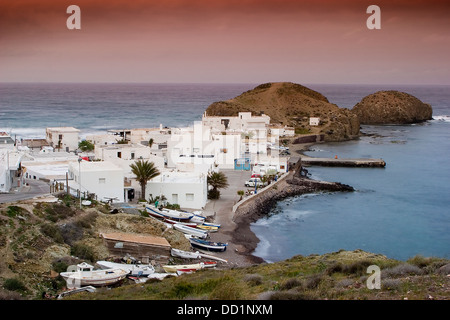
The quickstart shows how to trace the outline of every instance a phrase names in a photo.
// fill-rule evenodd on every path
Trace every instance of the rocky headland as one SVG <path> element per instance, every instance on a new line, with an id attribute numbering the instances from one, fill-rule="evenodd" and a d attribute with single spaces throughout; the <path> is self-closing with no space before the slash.
<path id="1" fill-rule="evenodd" d="M 423 102 L 417 98 L 407 93 L 392 90 L 390 91 L 379 91 L 365 97 L 352 108 L 352 112 L 357 116 L 361 124 L 370 125 L 395 124 L 408 124 L 421 122 L 432 119 L 432 106 Z"/>
<path id="2" fill-rule="evenodd" d="M 320 93 L 301 85 L 289 82 L 264 83 L 232 99 L 212 103 L 206 110 L 207 116 L 237 116 L 239 112 L 252 112 L 252 115 L 259 115 L 263 113 L 271 117 L 271 122 L 295 128 L 297 133 L 314 134 L 324 134 L 324 141 L 343 141 L 352 139 L 358 137 L 360 132 L 360 124 L 357 116 L 348 109 L 338 107 L 337 105 L 330 103 L 326 97 Z M 311 116 L 320 118 L 320 124 L 317 126 L 311 126 L 309 122 Z"/>

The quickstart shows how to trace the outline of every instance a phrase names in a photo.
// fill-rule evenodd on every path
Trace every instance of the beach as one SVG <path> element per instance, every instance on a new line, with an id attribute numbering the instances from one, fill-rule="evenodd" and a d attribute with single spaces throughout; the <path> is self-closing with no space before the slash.
<path id="1" fill-rule="evenodd" d="M 291 168 L 292 170 L 284 174 L 281 179 L 272 183 L 250 199 L 241 202 L 233 213 L 233 207 L 239 202 L 240 197 L 237 193 L 238 190 L 252 189 L 244 187 L 245 181 L 249 179 L 251 175 L 251 171 L 221 170 L 227 177 L 230 184 L 228 188 L 221 190 L 221 197 L 216 200 L 210 200 L 207 204 L 204 211 L 205 216 L 212 216 L 216 223 L 222 224 L 219 232 L 211 234 L 211 240 L 218 242 L 228 243 L 227 251 L 220 253 L 220 257 L 227 260 L 230 267 L 242 267 L 265 262 L 263 259 L 252 254 L 259 243 L 259 239 L 252 231 L 250 227 L 252 223 L 256 221 L 268 213 L 278 201 L 294 196 L 323 190 L 340 191 L 349 191 L 351 187 L 334 183 L 323 181 L 316 181 L 304 178 L 300 178 L 297 168 Z M 293 145 L 291 150 L 297 154 L 309 148 L 313 144 L 300 144 Z"/>

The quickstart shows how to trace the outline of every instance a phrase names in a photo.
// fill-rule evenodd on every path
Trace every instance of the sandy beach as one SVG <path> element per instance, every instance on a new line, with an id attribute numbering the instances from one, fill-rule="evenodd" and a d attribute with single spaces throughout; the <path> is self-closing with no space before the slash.
<path id="1" fill-rule="evenodd" d="M 229 187 L 225 189 L 221 189 L 221 197 L 217 200 L 212 200 L 207 203 L 204 212 L 204 216 L 213 216 L 215 222 L 221 224 L 221 227 L 217 233 L 211 233 L 211 240 L 215 241 L 228 243 L 227 251 L 216 254 L 220 257 L 227 260 L 230 267 L 237 266 L 247 266 L 264 262 L 264 260 L 251 254 L 260 240 L 255 235 L 250 228 L 250 224 L 256 221 L 262 215 L 256 212 L 239 216 L 238 212 L 233 213 L 233 206 L 239 201 L 240 197 L 237 193 L 238 190 L 243 190 L 252 189 L 244 186 L 245 181 L 251 177 L 251 171 L 220 170 L 228 177 Z M 302 151 L 307 149 L 311 144 L 299 144 L 289 146 L 292 155 L 296 155 Z M 286 178 L 270 186 L 278 185 L 277 190 L 284 190 L 287 186 Z M 250 200 L 241 206 L 248 206 L 255 200 Z M 293 176 L 292 171 L 288 175 Z"/>

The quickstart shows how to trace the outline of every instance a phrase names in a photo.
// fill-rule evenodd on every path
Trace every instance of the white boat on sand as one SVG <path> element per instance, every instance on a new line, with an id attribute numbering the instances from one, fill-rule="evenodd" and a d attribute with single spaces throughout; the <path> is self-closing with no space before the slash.
<path id="1" fill-rule="evenodd" d="M 189 240 L 191 244 L 192 247 L 208 251 L 212 251 L 221 252 L 225 251 L 228 245 L 227 243 L 208 241 L 191 237 Z"/>
<path id="2" fill-rule="evenodd" d="M 117 283 L 124 279 L 127 275 L 127 272 L 121 269 L 112 268 L 114 269 L 94 270 L 93 266 L 84 262 L 76 265 L 76 270 L 65 272 L 59 274 L 66 280 L 68 289 L 83 287 L 81 286 L 92 286 L 96 287 L 112 285 Z"/>
<path id="3" fill-rule="evenodd" d="M 169 273 L 176 273 L 181 272 L 185 273 L 194 272 L 201 269 L 215 267 L 217 263 L 215 262 L 207 261 L 209 262 L 201 262 L 196 264 L 176 265 L 164 265 L 162 266 L 165 271 Z"/>
<path id="4" fill-rule="evenodd" d="M 193 216 L 193 214 L 188 212 L 185 212 L 174 210 L 163 208 L 161 209 L 157 208 L 147 205 L 146 208 L 147 213 L 155 217 L 166 219 L 169 219 L 179 221 L 183 221 L 185 222 L 190 220 Z"/>
<path id="5" fill-rule="evenodd" d="M 173 225 L 175 229 L 186 234 L 195 236 L 200 238 L 205 239 L 208 237 L 208 232 L 204 230 L 199 229 L 190 227 L 180 224 L 175 224 Z"/>
<path id="6" fill-rule="evenodd" d="M 103 269 L 121 269 L 127 272 L 128 275 L 132 276 L 136 276 L 140 277 L 141 276 L 146 277 L 150 275 L 151 274 L 155 273 L 155 270 L 153 266 L 148 264 L 132 264 L 118 263 L 107 261 L 97 261 L 96 264 L 97 264 Z"/>
<path id="7" fill-rule="evenodd" d="M 184 251 L 179 249 L 173 248 L 171 250 L 171 254 L 172 256 L 186 259 L 199 259 L 203 258 L 216 260 L 227 263 L 228 261 L 224 259 L 215 256 L 211 254 L 207 254 L 202 252 L 196 251 L 195 252 L 189 251 Z"/>
<path id="8" fill-rule="evenodd" d="M 184 251 L 179 249 L 173 248 L 171 248 L 171 255 L 177 257 L 183 258 L 186 259 L 197 259 L 201 257 L 199 253 L 198 252 L 194 252 Z"/>

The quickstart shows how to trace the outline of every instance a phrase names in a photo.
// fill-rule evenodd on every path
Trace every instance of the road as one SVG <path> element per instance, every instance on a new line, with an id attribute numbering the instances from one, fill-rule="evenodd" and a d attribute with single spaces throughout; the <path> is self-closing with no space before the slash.
<path id="1" fill-rule="evenodd" d="M 4 193 L 0 194 L 0 203 L 9 203 L 16 202 L 22 200 L 32 199 L 33 198 L 50 194 L 50 187 L 48 183 L 38 180 L 32 180 L 30 179 L 25 181 L 29 184 L 27 186 L 23 186 L 20 188 L 13 188 L 10 193 Z"/>

